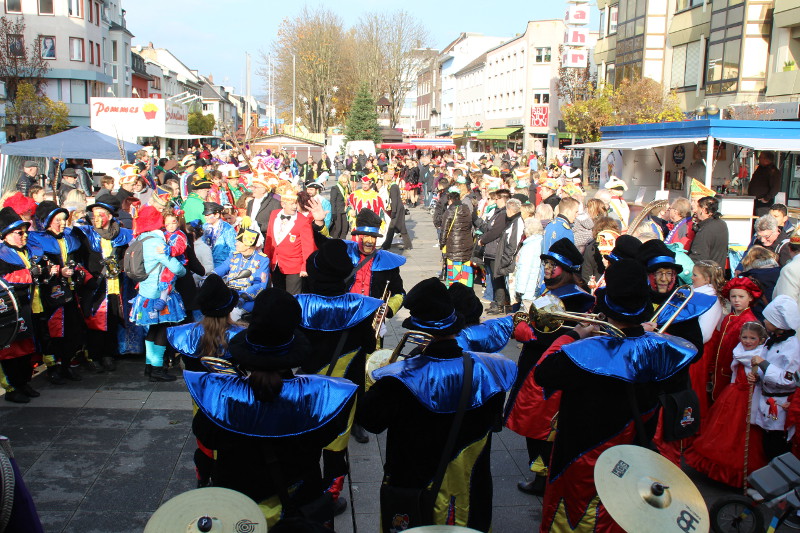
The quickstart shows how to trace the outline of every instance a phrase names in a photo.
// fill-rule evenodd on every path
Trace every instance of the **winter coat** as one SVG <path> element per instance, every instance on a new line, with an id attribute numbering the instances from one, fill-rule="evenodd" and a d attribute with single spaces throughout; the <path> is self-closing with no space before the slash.
<path id="1" fill-rule="evenodd" d="M 503 208 L 494 210 L 488 221 L 480 228 L 484 233 L 480 239 L 480 243 L 485 246 L 484 251 L 484 258 L 488 260 L 494 260 L 498 255 L 498 249 L 500 246 L 500 239 L 506 227 L 506 210 Z"/>
<path id="2" fill-rule="evenodd" d="M 594 239 L 593 235 L 594 221 L 588 214 L 584 213 L 577 217 L 572 227 L 572 229 L 574 236 L 574 243 L 580 252 L 582 253 L 586 248 Z"/>
<path id="3" fill-rule="evenodd" d="M 519 213 L 507 218 L 505 230 L 500 238 L 497 254 L 492 270 L 493 274 L 497 276 L 505 276 L 515 271 L 515 258 L 524 236 L 524 223 Z"/>
<path id="4" fill-rule="evenodd" d="M 726 223 L 719 218 L 713 217 L 698 222 L 697 227 L 696 234 L 691 246 L 689 257 L 695 262 L 702 260 L 710 260 L 714 261 L 724 269 L 728 255 L 728 228 Z"/>
<path id="5" fill-rule="evenodd" d="M 444 214 L 441 230 L 441 235 L 439 241 L 440 247 L 446 247 L 445 255 L 448 260 L 456 262 L 464 262 L 469 261 L 472 256 L 474 246 L 472 230 L 471 213 L 468 208 L 460 203 L 449 205 Z"/>
<path id="6" fill-rule="evenodd" d="M 513 292 L 522 295 L 521 300 L 533 300 L 537 288 L 539 284 L 539 279 L 541 267 L 540 262 L 540 258 L 542 251 L 542 235 L 531 235 L 524 240 L 520 249 L 517 255 L 515 285 Z"/>

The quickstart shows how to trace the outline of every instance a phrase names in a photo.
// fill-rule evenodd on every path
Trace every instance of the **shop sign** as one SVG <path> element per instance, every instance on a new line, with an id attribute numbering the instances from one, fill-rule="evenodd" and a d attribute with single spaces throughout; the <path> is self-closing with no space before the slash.
<path id="1" fill-rule="evenodd" d="M 548 128 L 549 124 L 549 105 L 533 105 L 531 108 L 530 127 L 539 128 Z"/>

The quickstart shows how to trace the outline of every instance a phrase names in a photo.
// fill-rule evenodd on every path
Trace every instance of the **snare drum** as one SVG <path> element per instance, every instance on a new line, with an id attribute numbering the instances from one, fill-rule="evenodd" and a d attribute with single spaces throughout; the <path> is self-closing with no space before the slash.
<path id="1" fill-rule="evenodd" d="M 0 349 L 10 346 L 20 333 L 22 328 L 22 310 L 23 302 L 27 302 L 28 298 L 29 285 L 25 284 L 16 285 L 8 283 L 0 278 Z M 29 335 L 32 334 L 30 318 L 30 313 L 28 313 L 29 320 L 26 321 L 24 328 Z"/>

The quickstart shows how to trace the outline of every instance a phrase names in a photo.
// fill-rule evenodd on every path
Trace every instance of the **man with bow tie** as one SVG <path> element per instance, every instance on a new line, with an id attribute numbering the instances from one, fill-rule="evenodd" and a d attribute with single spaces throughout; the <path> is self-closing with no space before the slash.
<path id="1" fill-rule="evenodd" d="M 306 266 L 307 259 L 316 249 L 310 218 L 298 212 L 297 194 L 290 188 L 281 193 L 281 209 L 272 212 L 267 228 L 267 234 L 265 240 L 264 253 L 269 257 L 272 270 L 273 286 L 285 290 L 293 295 L 300 294 L 302 287 L 302 278 L 307 277 Z"/>

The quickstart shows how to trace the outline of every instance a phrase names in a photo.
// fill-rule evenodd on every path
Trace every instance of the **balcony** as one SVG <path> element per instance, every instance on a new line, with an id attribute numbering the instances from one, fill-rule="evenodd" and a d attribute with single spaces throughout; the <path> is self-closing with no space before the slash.
<path id="1" fill-rule="evenodd" d="M 774 97 L 796 95 L 800 93 L 800 70 L 795 70 L 791 71 L 787 71 L 773 72 L 768 75 L 767 82 L 766 97 Z"/>

